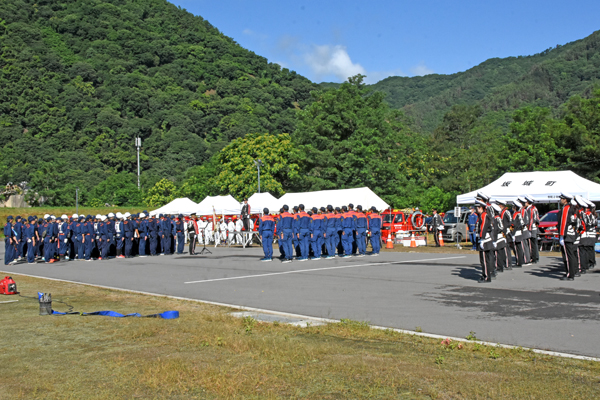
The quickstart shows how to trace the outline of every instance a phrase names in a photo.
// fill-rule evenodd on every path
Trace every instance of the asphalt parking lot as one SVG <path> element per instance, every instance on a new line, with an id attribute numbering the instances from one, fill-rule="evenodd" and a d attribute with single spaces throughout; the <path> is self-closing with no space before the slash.
<path id="1" fill-rule="evenodd" d="M 369 322 L 375 325 L 412 330 L 419 328 L 424 332 L 464 338 L 472 331 L 482 340 L 596 357 L 600 357 L 596 336 L 600 329 L 600 270 L 596 269 L 574 281 L 559 281 L 563 273 L 559 257 L 542 257 L 540 264 L 504 272 L 490 284 L 479 284 L 478 256 L 475 252 L 466 254 L 386 253 L 373 257 L 297 262 L 282 264 L 277 260 L 268 263 L 260 262 L 262 251 L 258 248 L 210 248 L 213 254 L 198 256 L 180 255 L 84 262 L 75 261 L 33 265 L 21 264 L 1 267 L 7 274 L 22 274 L 221 303 L 332 319 L 346 318 Z"/>

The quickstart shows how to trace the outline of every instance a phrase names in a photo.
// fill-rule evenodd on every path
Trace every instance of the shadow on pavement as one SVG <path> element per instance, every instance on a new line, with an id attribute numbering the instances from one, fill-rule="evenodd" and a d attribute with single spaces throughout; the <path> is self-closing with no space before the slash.
<path id="1" fill-rule="evenodd" d="M 481 275 L 480 266 L 478 265 L 473 265 L 469 267 L 461 267 L 456 269 L 452 271 L 452 275 L 457 276 L 464 279 L 476 281 L 480 279 Z"/>

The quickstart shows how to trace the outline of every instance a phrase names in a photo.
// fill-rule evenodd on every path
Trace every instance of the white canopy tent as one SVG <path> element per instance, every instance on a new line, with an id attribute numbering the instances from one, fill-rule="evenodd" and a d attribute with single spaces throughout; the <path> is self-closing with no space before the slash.
<path id="1" fill-rule="evenodd" d="M 188 215 L 194 212 L 197 208 L 198 204 L 189 199 L 188 197 L 176 199 L 165 205 L 155 210 L 149 212 L 150 215 L 153 216 L 161 214 L 181 214 Z"/>
<path id="2" fill-rule="evenodd" d="M 225 196 L 208 196 L 198 204 L 194 211 L 195 211 L 197 215 L 212 215 L 214 211 L 218 215 L 239 215 L 241 211 L 241 204 L 230 195 Z"/>
<path id="3" fill-rule="evenodd" d="M 331 205 L 334 207 L 339 207 L 353 203 L 355 207 L 360 204 L 364 210 L 373 206 L 380 210 L 388 209 L 389 205 L 367 187 L 360 187 L 362 188 L 332 190 L 328 190 L 300 193 L 288 193 L 282 196 L 279 200 L 280 205 L 287 204 L 290 208 L 296 205 L 302 204 L 308 209 L 314 207 L 321 207 Z"/>
<path id="4" fill-rule="evenodd" d="M 591 201 L 600 201 L 600 185 L 579 176 L 571 171 L 535 171 L 533 172 L 522 172 L 506 173 L 501 177 L 487 186 L 477 190 L 457 196 L 457 204 L 474 204 L 476 192 L 480 191 L 492 198 L 498 199 L 506 201 L 511 201 L 522 195 L 530 195 L 537 201 L 543 203 L 555 203 L 559 201 L 559 196 L 561 192 L 567 192 L 573 195 L 579 195 Z"/>
<path id="5" fill-rule="evenodd" d="M 263 208 L 268 208 L 270 213 L 278 213 L 283 203 L 268 192 L 261 193 L 256 193 L 248 198 L 248 203 L 252 214 L 262 214 Z"/>

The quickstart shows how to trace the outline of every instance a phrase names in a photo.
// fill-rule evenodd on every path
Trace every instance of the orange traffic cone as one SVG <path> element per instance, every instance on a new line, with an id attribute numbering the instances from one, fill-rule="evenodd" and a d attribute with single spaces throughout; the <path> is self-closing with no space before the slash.
<path id="1" fill-rule="evenodd" d="M 391 233 L 392 232 L 388 233 L 388 237 L 386 243 L 386 248 L 389 249 L 393 249 L 394 247 L 391 237 Z"/>
<path id="2" fill-rule="evenodd" d="M 410 247 L 412 248 L 416 248 L 417 246 L 415 239 L 414 232 L 412 235 L 411 233 L 411 238 Z"/>
<path id="3" fill-rule="evenodd" d="M 439 240 L 440 246 L 444 246 L 443 236 L 442 235 L 440 230 L 439 235 Z"/>

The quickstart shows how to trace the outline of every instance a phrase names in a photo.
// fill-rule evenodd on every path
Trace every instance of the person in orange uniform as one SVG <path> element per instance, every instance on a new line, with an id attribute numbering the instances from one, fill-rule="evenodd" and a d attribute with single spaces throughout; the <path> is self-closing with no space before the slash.
<path id="1" fill-rule="evenodd" d="M 273 235 L 275 227 L 275 221 L 273 217 L 269 213 L 269 209 L 264 207 L 263 212 L 263 216 L 260 221 L 259 230 L 259 235 L 261 239 L 263 247 L 264 258 L 259 261 L 268 262 L 272 261 L 273 251 Z"/>
<path id="2" fill-rule="evenodd" d="M 371 234 L 372 256 L 378 256 L 380 251 L 381 245 L 381 235 L 382 219 L 375 206 L 371 207 L 371 212 L 368 217 L 370 233 Z"/>
<path id="3" fill-rule="evenodd" d="M 359 257 L 364 257 L 366 254 L 366 241 L 367 237 L 366 235 L 368 228 L 368 220 L 366 216 L 363 212 L 361 205 L 357 205 L 356 209 L 358 211 L 354 212 L 356 235 L 356 243 Z"/>

